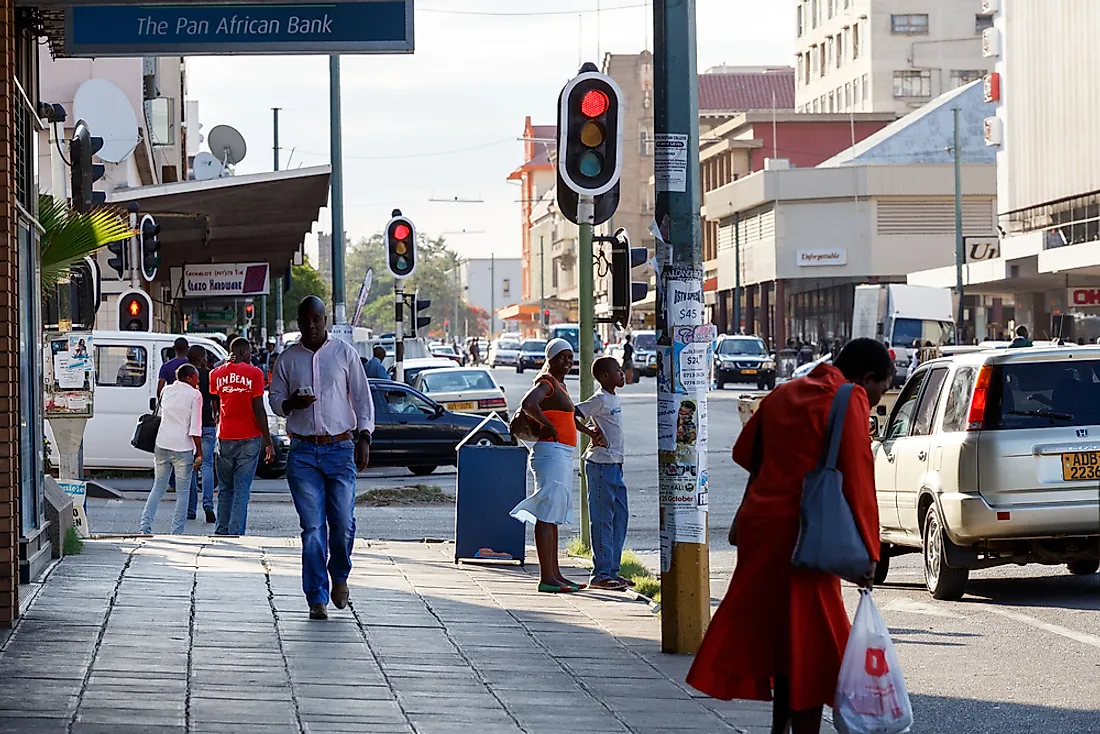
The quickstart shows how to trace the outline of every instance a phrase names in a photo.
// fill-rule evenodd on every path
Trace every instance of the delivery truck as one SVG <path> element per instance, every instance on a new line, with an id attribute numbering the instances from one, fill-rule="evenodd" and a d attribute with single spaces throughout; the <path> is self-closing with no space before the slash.
<path id="1" fill-rule="evenodd" d="M 916 352 L 914 345 L 937 347 L 955 343 L 955 328 L 952 292 L 948 289 L 898 284 L 856 285 L 854 298 L 852 338 L 873 338 L 883 342 L 891 351 L 897 371 L 897 384 L 903 383 L 909 371 L 910 364 Z"/>

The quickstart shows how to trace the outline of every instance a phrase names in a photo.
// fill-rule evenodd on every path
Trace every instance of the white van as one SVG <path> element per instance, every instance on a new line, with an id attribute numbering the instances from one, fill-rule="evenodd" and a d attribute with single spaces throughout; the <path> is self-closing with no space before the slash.
<path id="1" fill-rule="evenodd" d="M 95 375 L 94 417 L 88 422 L 84 435 L 84 467 L 88 469 L 153 469 L 153 455 L 133 448 L 130 443 L 139 417 L 155 407 L 157 382 L 161 365 L 175 357 L 173 343 L 178 334 L 125 331 L 97 331 L 93 332 Z M 229 354 L 214 338 L 197 335 L 182 335 L 193 345 L 204 346 L 211 366 L 226 359 Z M 50 463 L 56 464 L 55 444 L 51 426 L 46 421 L 46 435 L 51 447 Z"/>

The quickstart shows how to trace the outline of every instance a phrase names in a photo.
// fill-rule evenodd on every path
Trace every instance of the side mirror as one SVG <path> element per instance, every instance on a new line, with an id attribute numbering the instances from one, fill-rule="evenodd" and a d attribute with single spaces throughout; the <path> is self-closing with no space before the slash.
<path id="1" fill-rule="evenodd" d="M 881 426 L 879 421 L 878 416 L 872 415 L 869 422 L 870 424 L 869 429 L 871 438 L 878 438 L 880 433 Z"/>
<path id="2" fill-rule="evenodd" d="M 434 413 L 434 417 L 439 417 L 443 415 L 446 409 L 440 404 L 435 404 Z"/>

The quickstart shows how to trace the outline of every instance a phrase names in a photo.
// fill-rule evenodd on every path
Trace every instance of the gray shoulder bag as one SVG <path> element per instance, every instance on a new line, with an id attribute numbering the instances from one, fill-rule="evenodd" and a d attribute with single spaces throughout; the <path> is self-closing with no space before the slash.
<path id="1" fill-rule="evenodd" d="M 800 534 L 792 558 L 792 566 L 830 573 L 850 581 L 855 581 L 866 574 L 871 563 L 867 548 L 856 524 L 850 507 L 843 493 L 843 475 L 836 467 L 844 423 L 853 387 L 853 383 L 845 383 L 837 392 L 831 405 L 826 428 L 824 451 L 817 468 L 806 475 L 803 481 Z"/>

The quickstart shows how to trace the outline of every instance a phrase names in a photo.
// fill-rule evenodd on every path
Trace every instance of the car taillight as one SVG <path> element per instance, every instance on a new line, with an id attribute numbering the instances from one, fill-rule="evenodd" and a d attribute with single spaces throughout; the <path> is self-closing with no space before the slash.
<path id="1" fill-rule="evenodd" d="M 499 408 L 506 407 L 506 399 L 502 397 L 500 398 L 494 398 L 482 399 L 478 401 L 479 410 L 480 409 Z"/>
<path id="2" fill-rule="evenodd" d="M 889 356 L 891 360 L 895 360 L 896 358 L 896 351 L 892 348 L 890 348 L 888 352 Z"/>
<path id="3" fill-rule="evenodd" d="M 979 369 L 970 405 L 967 430 L 972 431 L 982 430 L 985 420 L 988 396 L 992 375 L 992 368 L 988 365 L 984 365 Z"/>

